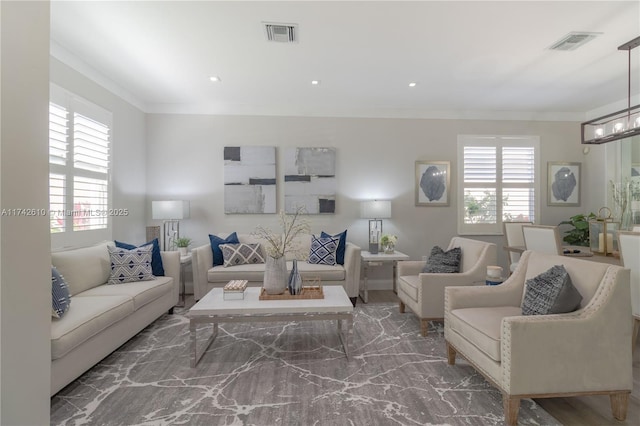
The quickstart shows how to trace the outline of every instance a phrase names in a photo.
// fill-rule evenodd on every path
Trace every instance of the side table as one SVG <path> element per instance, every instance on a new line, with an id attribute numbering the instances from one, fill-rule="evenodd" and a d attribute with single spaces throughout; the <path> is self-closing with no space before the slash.
<path id="1" fill-rule="evenodd" d="M 360 291 L 360 296 L 364 303 L 368 303 L 368 272 L 370 267 L 375 266 L 379 266 L 385 263 L 391 262 L 393 266 L 393 289 L 394 293 L 397 293 L 396 275 L 397 275 L 397 261 L 410 260 L 410 256 L 396 250 L 390 254 L 381 253 L 373 254 L 368 251 L 361 251 L 361 258 L 364 269 L 363 278 L 363 285 Z"/>
<path id="2" fill-rule="evenodd" d="M 179 301 L 176 306 L 181 307 L 185 307 L 185 294 L 186 288 L 185 277 L 185 273 L 186 267 L 192 265 L 192 258 L 191 254 L 186 254 L 188 255 L 180 256 L 180 292 Z"/>

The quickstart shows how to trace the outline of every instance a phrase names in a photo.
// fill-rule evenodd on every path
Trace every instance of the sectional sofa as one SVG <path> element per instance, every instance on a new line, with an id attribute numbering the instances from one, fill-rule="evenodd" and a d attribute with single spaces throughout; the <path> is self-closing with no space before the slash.
<path id="1" fill-rule="evenodd" d="M 107 242 L 91 247 L 52 253 L 52 263 L 65 279 L 71 294 L 71 302 L 68 310 L 61 319 L 52 318 L 51 328 L 51 385 L 50 394 L 53 395 L 138 333 L 160 316 L 169 311 L 178 303 L 180 264 L 178 252 L 161 252 L 165 275 L 156 277 L 152 280 L 113 285 L 107 285 L 111 264 L 107 245 L 114 243 Z"/>
<path id="2" fill-rule="evenodd" d="M 212 288 L 222 288 L 228 281 L 238 279 L 247 280 L 249 286 L 263 286 L 265 263 L 236 265 L 232 266 L 213 265 L 213 253 L 211 244 L 207 244 L 196 248 L 192 250 L 192 258 L 194 289 L 194 296 L 197 301 L 208 293 Z M 352 243 L 346 242 L 344 264 L 328 265 L 311 264 L 304 260 L 298 260 L 298 268 L 303 280 L 314 278 L 320 278 L 322 285 L 342 285 L 355 306 L 358 294 L 361 262 L 360 247 Z M 298 253 L 308 253 L 311 245 L 311 234 L 297 236 Z M 240 243 L 254 244 L 259 243 L 264 246 L 265 241 L 251 234 L 237 234 Z M 294 255 L 287 254 L 287 269 L 291 271 Z M 225 239 L 229 234 L 224 233 L 217 235 Z"/>

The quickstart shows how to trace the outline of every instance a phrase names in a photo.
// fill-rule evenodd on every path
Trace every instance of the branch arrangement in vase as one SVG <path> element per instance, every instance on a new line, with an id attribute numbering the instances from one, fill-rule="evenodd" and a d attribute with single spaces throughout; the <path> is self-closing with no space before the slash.
<path id="1" fill-rule="evenodd" d="M 283 257 L 288 253 L 293 253 L 298 257 L 302 256 L 295 238 L 302 234 L 310 234 L 310 222 L 300 216 L 307 212 L 303 207 L 298 207 L 295 213 L 291 214 L 287 214 L 281 210 L 279 214 L 279 222 L 282 233 L 276 233 L 269 228 L 261 225 L 258 225 L 252 235 L 267 241 L 264 248 L 268 256 L 276 259 Z"/>

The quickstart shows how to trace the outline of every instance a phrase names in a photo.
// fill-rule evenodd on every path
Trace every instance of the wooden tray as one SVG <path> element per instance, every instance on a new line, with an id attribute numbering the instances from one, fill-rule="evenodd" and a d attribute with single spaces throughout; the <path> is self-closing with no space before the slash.
<path id="1" fill-rule="evenodd" d="M 259 300 L 279 300 L 312 299 L 324 299 L 324 294 L 321 286 L 304 286 L 302 289 L 300 294 L 296 295 L 291 295 L 287 288 L 283 294 L 275 295 L 271 295 L 267 294 L 265 289 L 262 288 L 259 296 Z"/>

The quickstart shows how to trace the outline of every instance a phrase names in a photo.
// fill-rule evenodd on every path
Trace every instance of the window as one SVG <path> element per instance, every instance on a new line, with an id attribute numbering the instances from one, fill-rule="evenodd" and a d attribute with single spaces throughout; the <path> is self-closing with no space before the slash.
<path id="1" fill-rule="evenodd" d="M 50 187 L 49 195 L 52 241 L 57 246 L 76 245 L 110 238 L 110 219 L 108 214 L 110 205 L 110 143 L 111 113 L 100 108 L 52 84 L 49 119 L 50 123 L 49 141 Z"/>
<path id="2" fill-rule="evenodd" d="M 539 181 L 538 172 L 539 138 L 532 136 L 474 136 L 460 135 L 458 139 L 458 180 L 461 189 L 458 194 L 458 234 L 502 234 L 502 221 L 536 221 L 538 209 L 538 185 Z"/>

